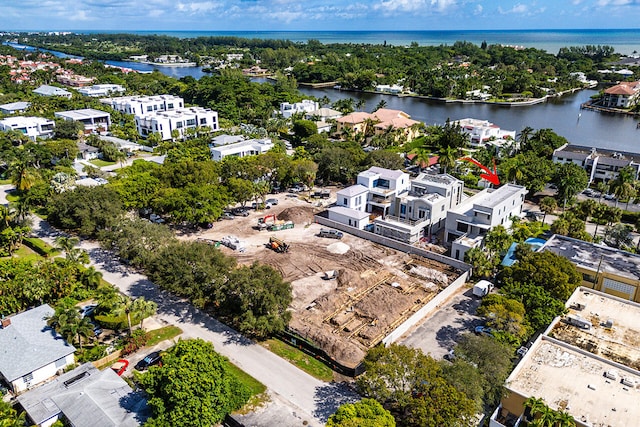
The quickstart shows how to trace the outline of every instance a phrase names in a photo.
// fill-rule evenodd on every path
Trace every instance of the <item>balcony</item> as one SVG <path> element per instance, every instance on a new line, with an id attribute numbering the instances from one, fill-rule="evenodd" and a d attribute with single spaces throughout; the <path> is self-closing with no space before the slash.
<path id="1" fill-rule="evenodd" d="M 399 223 L 408 225 L 412 227 L 419 225 L 428 221 L 428 218 L 424 218 L 417 220 L 413 220 L 405 218 L 401 218 L 396 216 L 391 215 L 387 215 L 384 219 L 386 221 L 390 221 L 397 222 Z"/>
<path id="2" fill-rule="evenodd" d="M 522 427 L 526 425 L 526 422 L 523 422 L 522 415 L 518 416 L 509 412 L 500 405 L 493 413 L 490 419 L 489 427 Z"/>
<path id="3" fill-rule="evenodd" d="M 391 202 L 391 200 L 385 197 L 383 197 L 375 195 L 372 194 L 369 200 L 369 202 L 378 204 L 389 205 Z"/>

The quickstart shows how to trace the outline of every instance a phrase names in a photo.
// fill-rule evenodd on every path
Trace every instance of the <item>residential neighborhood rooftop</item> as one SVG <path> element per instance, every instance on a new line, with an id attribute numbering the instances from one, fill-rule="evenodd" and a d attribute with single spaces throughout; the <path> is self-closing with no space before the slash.
<path id="1" fill-rule="evenodd" d="M 47 96 L 71 96 L 71 93 L 64 89 L 58 87 L 47 85 L 42 85 L 33 91 L 34 93 Z"/>
<path id="2" fill-rule="evenodd" d="M 73 426 L 110 427 L 136 427 L 142 424 L 147 417 L 146 403 L 142 396 L 134 392 L 126 382 L 110 369 L 100 371 L 89 362 L 58 377 L 53 381 L 19 396 L 18 400 L 32 421 L 38 425 L 57 415 L 63 415 Z"/>
<path id="3" fill-rule="evenodd" d="M 69 118 L 74 120 L 78 120 L 89 119 L 95 117 L 110 115 L 109 113 L 101 110 L 93 109 L 90 108 L 86 109 L 82 109 L 66 111 L 58 112 L 55 113 L 56 116 L 61 117 Z"/>
<path id="4" fill-rule="evenodd" d="M 337 195 L 340 195 L 348 197 L 352 197 L 365 193 L 369 191 L 366 187 L 360 184 L 356 184 L 343 189 L 337 191 Z"/>
<path id="5" fill-rule="evenodd" d="M 507 380 L 509 389 L 526 397 L 530 396 L 541 397 L 551 408 L 565 410 L 583 425 L 596 426 L 624 426 L 633 424 L 640 416 L 640 406 L 636 404 L 640 398 L 640 333 L 637 329 L 637 320 L 640 315 L 640 304 L 629 301 L 584 287 L 579 287 L 568 300 L 569 314 L 562 319 L 555 321 L 546 332 L 534 344 Z M 567 321 L 570 317 L 583 319 L 593 325 L 588 328 L 579 327 Z"/>
<path id="6" fill-rule="evenodd" d="M 635 280 L 640 280 L 640 255 L 601 245 L 599 245 L 568 237 L 559 235 L 553 235 L 541 249 L 553 252 L 566 258 L 578 266 L 597 272 L 609 272 L 614 273 L 619 276 L 626 277 Z"/>
<path id="7" fill-rule="evenodd" d="M 473 202 L 477 205 L 491 208 L 495 207 L 506 200 L 510 198 L 514 195 L 520 192 L 525 191 L 526 195 L 526 188 L 523 186 L 512 184 L 507 184 L 497 189 L 489 189 L 489 190 L 484 198 L 480 200 Z"/>
<path id="8" fill-rule="evenodd" d="M 360 173 L 364 176 L 371 176 L 374 174 L 378 174 L 381 178 L 386 179 L 397 179 L 401 177 L 405 172 L 398 170 L 392 170 L 379 167 L 373 166 L 367 170 Z"/>
<path id="9" fill-rule="evenodd" d="M 327 209 L 336 213 L 351 217 L 351 218 L 362 219 L 369 217 L 369 213 L 349 208 L 341 206 L 332 206 Z"/>
<path id="10" fill-rule="evenodd" d="M 0 110 L 5 110 L 9 111 L 14 110 L 24 110 L 28 108 L 31 104 L 30 102 L 23 101 L 20 101 L 16 102 L 0 105 Z"/>
<path id="11" fill-rule="evenodd" d="M 40 306 L 15 315 L 9 318 L 10 324 L 0 329 L 0 372 L 8 381 L 12 381 L 75 352 L 75 347 L 65 341 L 62 337 L 46 324 L 46 317 L 53 315 L 54 311 L 47 303 Z"/>

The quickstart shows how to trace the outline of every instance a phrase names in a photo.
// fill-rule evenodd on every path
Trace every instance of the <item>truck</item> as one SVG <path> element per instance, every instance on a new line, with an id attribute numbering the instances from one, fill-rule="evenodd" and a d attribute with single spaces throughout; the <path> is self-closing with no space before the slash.
<path id="1" fill-rule="evenodd" d="M 289 245 L 282 240 L 272 236 L 269 240 L 268 247 L 276 252 L 280 253 L 284 253 L 288 252 L 289 248 Z"/>
<path id="2" fill-rule="evenodd" d="M 259 230 L 263 230 L 267 229 L 272 225 L 273 225 L 277 222 L 277 218 L 275 214 L 270 214 L 258 219 L 257 228 Z"/>
<path id="3" fill-rule="evenodd" d="M 311 197 L 313 198 L 317 198 L 328 199 L 330 196 L 330 190 L 323 189 L 325 190 L 314 190 L 312 194 L 311 192 Z"/>
<path id="4" fill-rule="evenodd" d="M 481 298 L 489 294 L 494 287 L 494 285 L 490 282 L 486 280 L 481 280 L 475 284 L 473 288 L 473 295 Z"/>
<path id="5" fill-rule="evenodd" d="M 294 227 L 294 223 L 291 221 L 285 221 L 281 222 L 276 222 L 276 223 L 269 226 L 267 227 L 268 231 L 276 231 L 295 228 Z"/>
<path id="6" fill-rule="evenodd" d="M 339 231 L 331 229 L 321 229 L 319 233 L 319 237 L 338 239 L 342 239 L 343 235 L 343 233 Z"/>

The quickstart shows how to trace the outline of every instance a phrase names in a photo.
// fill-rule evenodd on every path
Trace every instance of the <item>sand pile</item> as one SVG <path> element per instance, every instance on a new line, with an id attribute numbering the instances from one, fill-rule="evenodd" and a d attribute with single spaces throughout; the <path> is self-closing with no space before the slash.
<path id="1" fill-rule="evenodd" d="M 311 207 L 299 206 L 301 207 L 293 207 L 287 208 L 280 212 L 277 216 L 278 220 L 292 221 L 296 224 L 302 225 L 314 222 L 314 209 Z"/>
<path id="2" fill-rule="evenodd" d="M 337 242 L 327 246 L 327 250 L 332 253 L 337 254 L 343 254 L 347 253 L 350 249 L 350 246 L 342 242 Z"/>

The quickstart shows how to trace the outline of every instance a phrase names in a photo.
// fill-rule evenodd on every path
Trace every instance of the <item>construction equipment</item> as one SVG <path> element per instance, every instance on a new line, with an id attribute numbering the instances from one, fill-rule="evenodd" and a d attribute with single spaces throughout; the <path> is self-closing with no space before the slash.
<path id="1" fill-rule="evenodd" d="M 258 222 L 257 226 L 258 230 L 263 230 L 269 228 L 269 226 L 273 225 L 276 223 L 277 219 L 275 214 L 270 214 L 258 219 Z M 271 222 L 268 220 L 272 220 Z"/>
<path id="2" fill-rule="evenodd" d="M 275 221 L 277 222 L 273 224 L 268 226 L 268 230 L 271 231 L 276 231 L 295 228 L 294 227 L 294 223 L 291 221 Z"/>
<path id="3" fill-rule="evenodd" d="M 279 253 L 283 253 L 288 252 L 289 248 L 289 245 L 282 240 L 275 237 L 270 237 L 269 243 L 268 246 L 273 250 Z"/>

